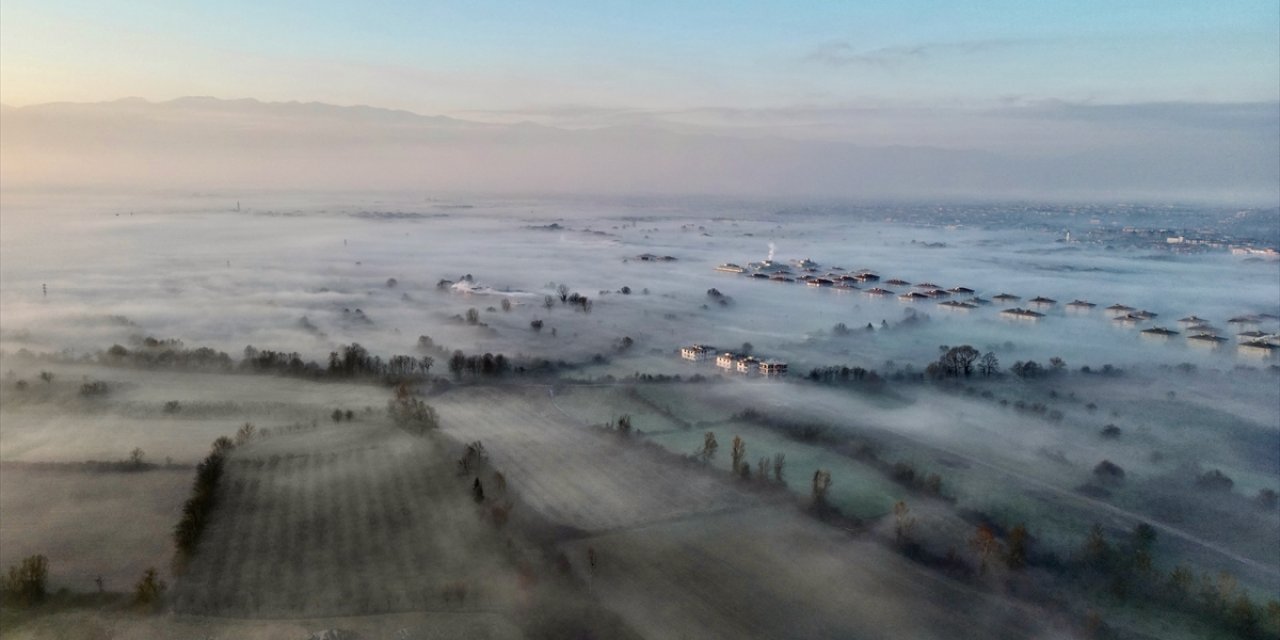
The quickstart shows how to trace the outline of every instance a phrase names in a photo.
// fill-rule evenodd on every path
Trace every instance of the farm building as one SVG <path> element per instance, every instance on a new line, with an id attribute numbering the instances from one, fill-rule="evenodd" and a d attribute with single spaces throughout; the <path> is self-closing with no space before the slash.
<path id="1" fill-rule="evenodd" d="M 782 375 L 786 374 L 788 368 L 787 363 L 770 360 L 768 361 L 763 361 L 759 363 L 759 373 L 766 375 Z"/>

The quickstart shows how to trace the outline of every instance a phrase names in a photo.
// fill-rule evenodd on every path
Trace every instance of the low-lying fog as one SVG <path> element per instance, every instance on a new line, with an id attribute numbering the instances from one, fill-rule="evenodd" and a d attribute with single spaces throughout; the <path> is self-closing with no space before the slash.
<path id="1" fill-rule="evenodd" d="M 103 575 L 109 591 L 128 591 L 130 576 L 168 555 L 176 507 L 210 442 L 247 422 L 278 431 L 387 435 L 390 388 L 296 376 L 225 375 L 231 367 L 124 366 L 122 353 L 146 351 L 147 338 L 222 351 L 239 363 L 248 347 L 290 353 L 329 367 L 331 355 L 356 342 L 384 360 L 399 354 L 434 358 L 430 374 L 484 386 L 486 379 L 449 369 L 451 352 L 503 354 L 515 367 L 541 367 L 558 375 L 508 377 L 471 394 L 443 383 L 416 389 L 439 407 L 445 436 L 461 442 L 483 439 L 509 471 L 513 500 L 549 520 L 568 575 L 600 587 L 580 606 L 608 608 L 610 623 L 659 634 L 696 627 L 702 600 L 685 602 L 667 627 L 648 625 L 665 609 L 653 586 L 674 580 L 648 565 L 672 544 L 706 560 L 726 550 L 692 550 L 710 530 L 736 531 L 765 500 L 722 490 L 731 439 L 746 439 L 748 467 L 760 456 L 787 453 L 789 499 L 806 500 L 815 471 L 833 472 L 832 503 L 868 535 L 892 538 L 893 505 L 908 501 L 921 517 L 921 544 L 948 564 L 975 523 L 1028 524 L 1040 551 L 1071 557 L 1097 521 L 1114 538 L 1147 521 L 1158 531 L 1156 571 L 1187 565 L 1198 575 L 1228 571 L 1260 602 L 1280 589 L 1280 514 L 1266 492 L 1280 491 L 1280 396 L 1275 355 L 1237 349 L 1242 332 L 1280 332 L 1280 261 L 1214 249 L 1176 253 L 1162 239 L 1221 230 L 1272 247 L 1280 240 L 1276 211 L 1124 207 L 876 206 L 723 200 L 505 199 L 376 194 L 4 194 L 0 242 L 0 458 L 6 478 L 0 562 L 6 567 L 35 552 L 51 554 L 53 583 L 87 591 Z M 109 563 L 58 537 L 44 550 L 41 527 L 75 528 L 62 517 L 81 508 L 104 534 L 126 525 L 101 512 L 136 491 L 150 492 L 140 507 L 156 538 L 126 537 L 129 560 Z M 817 271 L 871 269 L 882 278 L 855 291 L 770 281 L 714 269 L 768 259 L 817 261 Z M 86 493 L 65 476 L 87 460 L 123 464 L 135 451 L 182 486 L 162 492 L 120 477 Z M 786 378 L 746 377 L 680 358 L 678 347 L 698 343 L 790 363 Z M 1004 375 L 933 384 L 915 376 L 959 344 L 994 354 Z M 1021 297 L 964 311 L 896 298 L 926 281 L 944 288 L 969 287 L 988 300 L 1004 292 Z M 338 450 L 319 448 L 294 462 L 286 451 L 300 436 L 241 460 L 242 491 L 276 452 L 305 473 L 332 474 Z M 977 617 L 1006 633 L 1033 633 L 1015 602 L 1019 587 L 1005 585 Z M 625 414 L 652 449 L 582 440 L 581 431 Z M 720 458 L 642 489 L 635 486 L 701 447 L 707 430 L 719 437 Z M 811 521 L 786 521 L 770 531 L 797 530 L 815 543 L 792 551 L 801 567 L 834 541 Z M 844 366 L 876 370 L 884 384 L 808 381 L 811 369 Z M 886 472 L 899 462 L 942 478 L 931 496 Z M 1087 600 L 1118 627 L 1152 634 L 1124 604 Z M 734 383 L 615 386 L 608 383 L 673 375 L 730 378 Z M 1223 337 L 1215 348 L 1189 343 L 1188 315 L 1202 318 Z M 1038 296 L 1055 299 L 1035 322 L 1000 316 Z M 594 573 L 596 548 L 625 560 L 637 575 Z M 1159 315 L 1132 325 L 1118 324 L 1104 308 L 1117 303 Z M 436 449 L 435 478 L 451 478 L 450 440 Z M 361 466 L 361 477 L 405 491 L 416 476 L 385 478 Z M 857 556 L 831 572 L 873 583 Z M 220 605 L 188 583 L 178 594 L 215 612 Z M 1051 373 L 1024 378 L 1009 371 L 1019 361 L 1036 361 Z M 753 559 L 742 575 L 772 575 L 779 567 Z M 524 581 L 531 569 L 514 561 L 498 573 Z M 1231 480 L 1223 492 L 1205 493 L 1215 470 Z M 457 513 L 469 514 L 471 494 L 447 497 Z M 866 443 L 875 456 L 849 454 L 848 438 Z M 228 548 L 237 546 L 225 521 L 214 529 Z M 208 584 L 222 584 L 218 565 L 205 565 Z M 1079 298 L 1097 306 L 1074 313 L 1065 305 Z M 47 498 L 65 508 L 56 516 L 39 506 Z M 832 600 L 822 605 L 832 621 L 843 615 Z M 704 529 L 703 516 L 736 512 Z M 1155 326 L 1179 332 L 1163 337 L 1141 332 Z M 741 584 L 724 597 L 756 597 Z M 587 304 L 565 304 L 560 296 L 586 296 Z M 503 591 L 503 606 L 528 606 Z M 364 450 L 365 443 L 342 443 L 342 452 Z M 903 594 L 928 591 L 902 582 Z M 875 285 L 896 295 L 868 296 Z M 305 584 L 288 597 L 306 600 Z"/>

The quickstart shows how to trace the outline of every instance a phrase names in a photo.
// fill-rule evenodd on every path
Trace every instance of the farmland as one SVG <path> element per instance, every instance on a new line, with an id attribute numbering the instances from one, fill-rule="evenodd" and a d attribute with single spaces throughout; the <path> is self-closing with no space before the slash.
<path id="1" fill-rule="evenodd" d="M 467 582 L 476 606 L 498 607 L 514 598 L 507 588 L 516 578 L 490 566 L 463 566 L 456 561 L 478 551 L 471 545 L 488 545 L 487 551 L 499 548 L 493 533 L 485 531 L 468 502 L 465 484 L 454 478 L 447 460 L 434 446 L 398 432 L 357 427 L 341 431 L 331 427 L 320 433 L 282 436 L 238 450 L 229 462 L 215 523 L 202 541 L 196 559 L 174 595 L 175 608 L 187 613 L 276 617 L 303 617 L 329 611 L 338 615 L 402 611 L 443 605 L 441 595 L 452 582 Z"/>
<path id="2" fill-rule="evenodd" d="M 740 637 L 744 634 L 817 637 L 877 636 L 873 629 L 908 629 L 913 637 L 955 637 L 955 611 L 933 611 L 930 600 L 968 601 L 965 628 L 972 629 L 973 637 L 1026 634 L 1026 610 L 929 576 L 885 548 L 818 524 L 795 512 L 792 501 L 746 494 L 703 470 L 640 447 L 561 414 L 546 389 L 469 389 L 436 398 L 445 432 L 462 439 L 482 438 L 495 452 L 496 465 L 509 469 L 509 484 L 535 508 L 585 531 L 562 544 L 569 558 L 583 558 L 590 550 L 599 557 L 599 571 L 575 563 L 576 570 L 610 606 L 647 637 Z M 896 603 L 889 610 L 873 603 L 863 591 L 873 591 Z M 831 601 L 824 585 L 837 585 L 850 600 Z M 751 607 L 755 602 L 791 603 L 763 609 Z M 557 497 L 573 495 L 574 510 Z M 625 518 L 618 504 L 632 505 Z M 819 610 L 800 606 L 823 602 Z M 796 611 L 796 617 L 780 615 L 780 611 Z M 809 582 L 816 570 L 824 579 Z M 565 456 L 568 447 L 579 455 Z"/>

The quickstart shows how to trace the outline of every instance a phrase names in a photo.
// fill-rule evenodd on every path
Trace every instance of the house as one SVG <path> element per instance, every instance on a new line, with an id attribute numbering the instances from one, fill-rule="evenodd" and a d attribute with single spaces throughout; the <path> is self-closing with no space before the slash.
<path id="1" fill-rule="evenodd" d="M 790 269 L 787 265 L 769 260 L 764 260 L 766 261 L 749 263 L 747 268 L 753 271 L 769 274 L 776 273 L 789 273 Z"/>
<path id="2" fill-rule="evenodd" d="M 1079 312 L 1088 312 L 1097 306 L 1096 304 L 1079 299 L 1075 299 L 1065 305 L 1068 310 Z"/>
<path id="3" fill-rule="evenodd" d="M 1017 301 L 1021 299 L 1020 296 L 1015 295 L 1006 293 L 1002 293 L 993 297 L 994 301 L 1002 303 Z"/>
<path id="4" fill-rule="evenodd" d="M 759 360 L 751 356 L 743 356 L 736 359 L 736 370 L 740 373 L 750 373 L 758 369 L 760 362 Z"/>
<path id="5" fill-rule="evenodd" d="M 730 370 L 734 369 L 738 355 L 732 352 L 722 352 L 716 356 L 716 366 L 725 369 Z"/>
<path id="6" fill-rule="evenodd" d="M 1156 318 L 1159 314 L 1152 312 L 1144 310 L 1134 311 L 1132 314 L 1130 314 L 1143 320 L 1150 320 Z"/>
<path id="7" fill-rule="evenodd" d="M 764 375 L 783 375 L 787 373 L 788 365 L 785 363 L 772 360 L 759 362 L 759 372 Z"/>
<path id="8" fill-rule="evenodd" d="M 1207 320 L 1194 315 L 1191 315 L 1178 320 L 1179 324 L 1185 327 L 1188 327 L 1209 322 Z"/>
<path id="9" fill-rule="evenodd" d="M 735 273 L 744 273 L 746 269 L 738 265 L 731 263 L 725 263 L 714 267 L 716 271 Z"/>
<path id="10" fill-rule="evenodd" d="M 842 281 L 834 286 L 834 290 L 845 292 L 859 290 L 859 287 Z"/>
<path id="11" fill-rule="evenodd" d="M 1245 341 L 1256 340 L 1260 340 L 1266 337 L 1266 334 L 1261 331 L 1253 330 L 1238 333 L 1237 338 Z"/>
<path id="12" fill-rule="evenodd" d="M 1001 311 L 1000 315 L 1003 317 L 1017 320 L 1032 321 L 1037 321 L 1045 315 L 1028 309 L 1018 308 L 1012 308 Z"/>
<path id="13" fill-rule="evenodd" d="M 977 292 L 970 288 L 962 286 L 958 286 L 948 289 L 950 293 L 958 295 L 972 295 Z"/>
<path id="14" fill-rule="evenodd" d="M 1249 341 L 1238 344 L 1237 349 L 1240 354 L 1254 357 L 1269 358 L 1280 352 L 1280 347 L 1264 341 Z"/>
<path id="15" fill-rule="evenodd" d="M 772 277 L 768 273 L 757 272 L 749 274 L 749 277 L 759 279 L 769 279 Z"/>
<path id="16" fill-rule="evenodd" d="M 1220 329 L 1211 325 L 1204 323 L 1186 327 L 1187 333 L 1198 334 L 1208 334 L 1217 335 L 1223 332 Z"/>
<path id="17" fill-rule="evenodd" d="M 768 278 L 772 281 L 781 282 L 794 282 L 794 279 L 786 275 L 782 274 L 776 274 Z"/>
<path id="18" fill-rule="evenodd" d="M 1113 322 L 1127 326 L 1133 326 L 1145 321 L 1146 319 L 1137 315 L 1128 313 L 1113 318 Z"/>
<path id="19" fill-rule="evenodd" d="M 1126 315 L 1136 310 L 1135 308 L 1120 304 L 1117 303 L 1107 307 L 1105 310 L 1115 315 Z"/>
<path id="20" fill-rule="evenodd" d="M 834 285 L 836 283 L 832 280 L 827 278 L 817 277 L 819 278 L 813 278 L 807 281 L 808 286 L 821 287 L 829 287 Z"/>
<path id="21" fill-rule="evenodd" d="M 939 303 L 939 305 L 948 310 L 966 312 L 970 311 L 977 308 L 977 305 L 966 302 L 951 300 L 947 300 Z"/>
<path id="22" fill-rule="evenodd" d="M 865 290 L 865 294 L 873 296 L 890 296 L 895 295 L 893 291 L 885 289 L 878 287 L 876 287 L 871 289 Z"/>
<path id="23" fill-rule="evenodd" d="M 1056 304 L 1056 300 L 1041 296 L 1037 296 L 1029 301 L 1031 305 L 1042 308 L 1046 307 L 1050 307 Z"/>
<path id="24" fill-rule="evenodd" d="M 1144 338 L 1160 340 L 1166 340 L 1172 336 L 1180 334 L 1178 332 L 1162 327 L 1154 327 L 1145 329 L 1140 332 L 1142 337 Z"/>
<path id="25" fill-rule="evenodd" d="M 993 301 L 976 296 L 971 298 L 967 302 L 974 305 L 990 305 Z"/>
<path id="26" fill-rule="evenodd" d="M 939 288 L 939 286 L 935 284 L 928 282 L 924 282 L 914 285 L 918 288 L 926 289 L 930 290 Z"/>
<path id="27" fill-rule="evenodd" d="M 1247 315 L 1234 317 L 1228 320 L 1227 323 L 1241 329 L 1258 329 L 1259 319 L 1256 317 Z"/>
<path id="28" fill-rule="evenodd" d="M 901 279 L 896 278 L 885 281 L 887 285 L 896 286 L 910 286 L 910 283 Z"/>
<path id="29" fill-rule="evenodd" d="M 793 260 L 792 264 L 798 268 L 807 270 L 816 268 L 820 265 L 808 258 L 803 258 L 805 259 Z"/>
<path id="30" fill-rule="evenodd" d="M 880 280 L 880 276 L 874 273 L 866 272 L 862 273 L 854 274 L 854 278 L 859 282 L 865 283 L 870 282 L 875 282 Z"/>
<path id="31" fill-rule="evenodd" d="M 1214 348 L 1220 347 L 1227 340 L 1218 336 L 1206 333 L 1198 333 L 1187 337 L 1188 344 L 1199 347 Z"/>
<path id="32" fill-rule="evenodd" d="M 645 253 L 635 257 L 637 260 L 649 262 L 670 262 L 678 260 L 673 256 L 668 255 L 660 256 L 649 253 Z"/>
<path id="33" fill-rule="evenodd" d="M 697 344 L 682 347 L 680 351 L 682 358 L 691 361 L 701 361 L 709 359 L 715 351 L 713 347 Z"/>
<path id="34" fill-rule="evenodd" d="M 918 292 L 908 292 L 898 296 L 898 300 L 904 302 L 916 302 L 930 299 L 928 295 Z"/>
<path id="35" fill-rule="evenodd" d="M 937 289 L 928 290 L 923 293 L 930 298 L 941 298 L 950 297 L 952 294 L 947 291 L 939 288 Z"/>

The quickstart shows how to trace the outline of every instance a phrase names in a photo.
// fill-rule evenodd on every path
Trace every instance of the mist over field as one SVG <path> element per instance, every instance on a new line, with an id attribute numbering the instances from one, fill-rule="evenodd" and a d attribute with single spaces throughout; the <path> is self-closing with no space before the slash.
<path id="1" fill-rule="evenodd" d="M 1280 640 L 1280 4 L 1274 1 L 876 2 L 336 2 L 0 0 L 0 638 L 19 640 L 744 640 Z"/>
<path id="2" fill-rule="evenodd" d="M 302 637 L 322 627 L 377 637 L 958 637 L 1149 637 L 1273 634 L 1280 528 L 1280 394 L 1273 346 L 1280 323 L 1280 261 L 1222 249 L 1175 251 L 1164 236 L 1228 237 L 1241 246 L 1273 247 L 1280 234 L 1275 209 L 1080 205 L 878 205 L 712 198 L 516 198 L 246 191 L 181 195 L 5 193 L 0 251 L 0 344 L 4 376 L 0 415 L 4 567 L 43 554 L 50 588 L 68 590 L 57 613 L 15 627 L 30 635 L 109 632 L 132 638 L 203 626 L 222 634 Z M 717 265 L 812 260 L 812 278 L 873 271 L 881 279 L 841 288 L 715 270 Z M 694 343 L 788 363 L 786 376 L 747 375 L 679 357 Z M 178 615 L 162 632 L 150 618 L 97 616 L 77 608 L 115 598 Z M 961 344 L 975 350 L 970 372 L 942 367 Z M 920 284 L 957 290 L 945 297 L 898 299 Z M 1001 313 L 1044 296 L 1035 322 Z M 165 588 L 144 599 L 138 577 L 151 567 Z M 1156 315 L 1122 323 L 1114 303 Z M 114 540 L 111 553 L 90 551 L 103 538 Z"/>

